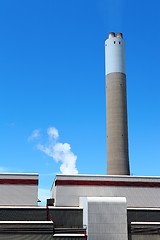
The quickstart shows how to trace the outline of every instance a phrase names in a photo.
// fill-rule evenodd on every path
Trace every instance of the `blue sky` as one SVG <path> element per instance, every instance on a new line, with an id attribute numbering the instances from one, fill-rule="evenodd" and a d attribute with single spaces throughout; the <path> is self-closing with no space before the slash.
<path id="1" fill-rule="evenodd" d="M 1 85 L 0 90 L 1 112 L 0 125 L 1 129 L 0 140 L 0 170 L 12 172 L 38 172 L 40 176 L 40 188 L 44 194 L 46 189 L 50 189 L 56 173 L 60 172 L 61 161 L 57 162 L 43 151 L 38 146 L 48 147 L 51 143 L 46 131 L 51 127 L 57 128 L 59 136 L 54 143 L 70 144 L 72 156 L 77 156 L 76 167 L 80 174 L 106 174 L 106 125 L 105 92 L 104 42 L 109 32 L 122 32 L 126 42 L 126 59 L 127 83 L 129 143 L 129 150 L 131 173 L 135 175 L 160 175 L 160 89 L 159 71 L 160 59 L 160 47 L 159 14 L 160 4 L 158 0 L 153 1 L 101 0 L 76 1 L 72 0 L 49 0 L 45 1 L 37 0 L 22 1 L 18 0 L 0 1 L 0 73 Z M 38 136 L 31 139 L 34 130 L 38 130 Z"/>

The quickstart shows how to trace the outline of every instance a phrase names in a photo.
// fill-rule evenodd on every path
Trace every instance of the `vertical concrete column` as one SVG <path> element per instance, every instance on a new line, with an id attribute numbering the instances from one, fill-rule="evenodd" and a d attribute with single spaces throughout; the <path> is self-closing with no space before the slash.
<path id="1" fill-rule="evenodd" d="M 116 35 L 116 38 L 114 33 L 110 33 L 109 36 L 105 42 L 105 56 L 106 78 L 106 108 L 107 130 L 107 175 L 130 175 L 129 165 L 128 142 L 128 136 L 127 113 L 127 109 L 126 86 L 126 78 L 125 55 L 125 42 L 120 33 Z"/>
<path id="2" fill-rule="evenodd" d="M 80 206 L 83 207 L 83 225 L 85 225 L 87 229 L 88 240 L 128 240 L 127 225 L 127 217 L 126 198 L 124 197 L 81 197 L 80 200 Z"/>

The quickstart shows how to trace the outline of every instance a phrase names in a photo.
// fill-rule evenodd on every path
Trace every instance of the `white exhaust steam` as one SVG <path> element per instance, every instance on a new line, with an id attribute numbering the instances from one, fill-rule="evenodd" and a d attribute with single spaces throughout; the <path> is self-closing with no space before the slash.
<path id="1" fill-rule="evenodd" d="M 39 144 L 37 145 L 38 149 L 43 152 L 47 155 L 51 157 L 57 162 L 62 162 L 61 167 L 60 165 L 60 170 L 62 174 L 78 174 L 78 171 L 76 167 L 76 163 L 77 157 L 71 150 L 70 144 L 57 142 L 57 140 L 59 136 L 58 130 L 56 128 L 52 127 L 51 127 L 47 129 L 48 139 L 48 143 L 44 144 L 45 145 Z"/>

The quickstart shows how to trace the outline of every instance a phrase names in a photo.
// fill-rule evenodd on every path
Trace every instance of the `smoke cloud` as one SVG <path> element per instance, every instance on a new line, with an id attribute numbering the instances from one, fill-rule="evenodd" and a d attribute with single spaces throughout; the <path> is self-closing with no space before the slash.
<path id="1" fill-rule="evenodd" d="M 50 138 L 53 139 L 51 138 L 56 139 L 60 136 L 59 135 L 58 130 L 56 128 L 52 127 L 48 128 L 47 132 Z"/>
<path id="2" fill-rule="evenodd" d="M 71 151 L 71 147 L 70 144 L 66 143 L 61 143 L 57 141 L 59 137 L 59 134 L 57 129 L 53 127 L 51 127 L 47 129 L 48 138 L 48 142 L 45 144 L 44 145 L 40 144 L 37 145 L 38 149 L 43 152 L 47 155 L 53 158 L 56 162 L 60 162 L 62 163 L 60 167 L 60 169 L 61 173 L 66 174 L 78 174 L 78 169 L 77 171 L 76 164 L 77 156 Z"/>
<path id="3" fill-rule="evenodd" d="M 31 136 L 28 137 L 28 141 L 32 141 L 39 138 L 40 134 L 40 129 L 35 129 L 31 135 Z"/>

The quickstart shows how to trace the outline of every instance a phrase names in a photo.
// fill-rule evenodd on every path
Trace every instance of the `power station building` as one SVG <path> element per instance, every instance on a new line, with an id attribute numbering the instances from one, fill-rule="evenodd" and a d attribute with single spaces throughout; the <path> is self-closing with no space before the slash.
<path id="1" fill-rule="evenodd" d="M 49 240 L 54 239 L 79 240 L 83 239 L 94 240 L 160 240 L 160 177 L 156 177 L 130 176 L 128 146 L 127 106 L 126 89 L 125 47 L 125 42 L 121 33 L 116 34 L 110 33 L 105 43 L 106 71 L 106 101 L 107 123 L 107 175 L 71 175 L 57 174 L 53 183 L 51 190 L 51 198 L 47 200 L 46 206 L 40 208 L 37 204 L 38 196 L 38 174 L 0 174 L 0 239 L 11 240 L 18 240 L 22 239 L 33 240 Z"/>

